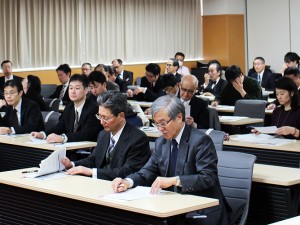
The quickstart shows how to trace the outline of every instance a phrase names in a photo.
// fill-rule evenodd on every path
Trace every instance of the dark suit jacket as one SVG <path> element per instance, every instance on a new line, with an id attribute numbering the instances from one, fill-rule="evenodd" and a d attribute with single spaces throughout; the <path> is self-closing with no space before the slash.
<path id="1" fill-rule="evenodd" d="M 261 83 L 261 87 L 265 88 L 267 90 L 273 90 L 274 88 L 275 83 L 276 79 L 275 75 L 269 70 L 267 69 L 265 69 L 263 75 Z M 252 73 L 254 72 L 250 73 L 249 72 L 248 76 L 253 78 L 257 80 L 258 76 L 258 74 L 256 72 Z"/>
<path id="2" fill-rule="evenodd" d="M 29 133 L 33 131 L 43 131 L 44 129 L 44 125 L 42 116 L 41 111 L 38 105 L 34 102 L 28 99 L 24 98 L 22 99 L 21 108 L 21 126 L 17 127 L 14 127 L 16 134 Z M 7 110 L 5 115 L 2 119 L 0 115 L 0 126 L 8 127 L 12 127 L 13 125 L 13 107 L 11 106 L 7 106 L 6 108 Z"/>
<path id="3" fill-rule="evenodd" d="M 203 92 L 208 92 L 212 93 L 215 97 L 220 97 L 222 92 L 225 87 L 227 83 L 227 81 L 220 78 L 218 82 L 214 87 L 213 89 L 212 86 L 212 82 L 209 82 L 208 86 L 204 89 L 203 88 Z"/>
<path id="4" fill-rule="evenodd" d="M 5 78 L 5 76 L 2 76 L 1 78 L 0 76 L 0 89 L 3 93 L 4 90 Z M 13 80 L 16 82 L 20 82 L 21 83 L 23 79 L 24 78 L 14 75 L 13 76 Z"/>
<path id="5" fill-rule="evenodd" d="M 182 75 L 181 74 L 176 73 L 175 76 L 179 84 L 180 81 L 181 83 Z"/>
<path id="6" fill-rule="evenodd" d="M 217 168 L 217 156 L 215 148 L 211 138 L 201 131 L 190 126 L 186 125 L 183 132 L 179 145 L 175 175 L 180 177 L 182 187 L 175 187 L 175 191 L 184 194 L 189 194 L 213 198 L 219 199 L 220 205 L 218 206 L 202 210 L 202 214 L 208 215 L 208 218 L 202 220 L 204 224 L 217 224 L 219 225 L 228 224 L 228 219 L 224 203 L 225 199 L 222 193 L 219 182 Z M 170 155 L 171 142 L 163 137 L 159 137 L 155 143 L 155 150 L 152 154 L 149 160 L 141 170 L 128 176 L 130 178 L 134 181 L 134 186 L 138 185 L 145 186 L 150 186 L 158 176 L 167 177 Z"/>
<path id="7" fill-rule="evenodd" d="M 132 85 L 133 83 L 133 72 L 125 70 L 123 70 L 123 80 L 125 81 L 126 85 Z"/>
<path id="8" fill-rule="evenodd" d="M 197 125 L 197 128 L 200 129 L 208 129 L 209 127 L 209 117 L 208 106 L 208 102 L 200 98 L 198 98 L 194 95 L 191 100 L 190 103 L 191 108 L 190 111 L 191 117 L 193 117 L 194 121 Z"/>
<path id="9" fill-rule="evenodd" d="M 23 98 L 26 98 L 31 100 L 35 102 L 39 105 L 41 111 L 47 111 L 48 109 L 48 108 L 45 103 L 43 98 L 40 93 L 36 93 L 31 91 L 30 89 L 26 94 L 24 92 L 23 94 Z"/>
<path id="10" fill-rule="evenodd" d="M 104 130 L 99 133 L 98 141 L 96 147 L 90 156 L 84 159 L 74 162 L 76 166 L 81 165 L 90 168 L 97 168 L 97 178 L 102 179 L 108 180 L 112 180 L 117 177 L 121 177 L 124 178 L 128 175 L 139 170 L 148 160 L 150 156 L 150 152 L 149 143 L 147 136 L 141 131 L 137 128 L 127 123 L 126 124 L 117 143 L 114 148 L 111 162 L 109 168 L 105 168 L 106 164 L 106 152 L 109 146 L 110 142 L 110 133 Z"/>
<path id="11" fill-rule="evenodd" d="M 51 95 L 49 97 L 50 99 L 59 98 L 60 93 L 62 89 L 63 85 L 58 85 L 56 88 L 55 92 Z M 68 90 L 68 88 L 65 92 L 65 93 L 62 99 L 63 105 L 66 105 L 71 101 L 69 97 Z"/>
<path id="12" fill-rule="evenodd" d="M 116 77 L 115 82 L 119 87 L 120 91 L 121 92 L 126 93 L 127 89 L 127 83 L 125 81 L 118 77 Z"/>
<path id="13" fill-rule="evenodd" d="M 97 121 L 96 115 L 98 111 L 98 107 L 96 103 L 91 99 L 86 99 L 79 120 L 79 124 L 76 132 L 74 134 L 74 128 L 75 114 L 74 103 L 70 102 L 66 107 L 59 121 L 55 126 L 50 129 L 45 131 L 46 135 L 53 133 L 59 134 L 59 135 L 64 133 L 67 137 L 69 142 L 78 141 L 96 141 L 99 131 L 103 128 L 98 119 Z"/>
<path id="14" fill-rule="evenodd" d="M 156 100 L 159 97 L 165 94 L 164 90 L 163 92 L 163 87 L 162 78 L 160 75 L 156 82 L 154 88 L 152 85 L 147 79 L 144 75 L 141 79 L 141 87 L 147 87 L 145 94 L 143 93 L 139 93 L 136 97 L 135 99 L 139 101 L 147 101 L 152 102 Z"/>

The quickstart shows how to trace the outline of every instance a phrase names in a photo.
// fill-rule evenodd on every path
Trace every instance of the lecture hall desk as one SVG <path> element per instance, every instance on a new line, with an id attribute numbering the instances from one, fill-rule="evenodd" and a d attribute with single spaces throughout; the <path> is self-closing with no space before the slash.
<path id="1" fill-rule="evenodd" d="M 167 225 L 166 220 L 171 217 L 193 211 L 218 205 L 219 200 L 190 195 L 183 195 L 171 192 L 165 195 L 149 197 L 125 202 L 101 199 L 100 196 L 112 193 L 111 182 L 82 176 L 69 176 L 64 178 L 42 181 L 26 179 L 21 179 L 22 175 L 21 171 L 29 169 L 9 171 L 0 173 L 0 202 L 5 202 L 1 207 L 0 215 L 1 221 L 5 224 L 90 224 L 147 225 L 153 224 L 162 225 Z"/>
<path id="2" fill-rule="evenodd" d="M 61 144 L 30 144 L 29 133 L 28 135 L 16 136 L 8 136 L 0 135 L 0 172 L 3 171 L 12 170 L 31 167 L 39 165 L 40 161 L 44 159 L 54 151 L 62 146 Z M 69 150 L 75 150 L 94 147 L 96 146 L 96 142 L 79 142 L 78 146 L 73 146 L 67 147 L 67 155 L 74 151 Z"/>

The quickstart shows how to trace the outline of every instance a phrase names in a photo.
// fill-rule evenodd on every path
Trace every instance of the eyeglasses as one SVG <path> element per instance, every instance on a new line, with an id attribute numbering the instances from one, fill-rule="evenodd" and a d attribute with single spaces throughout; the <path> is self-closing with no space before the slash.
<path id="1" fill-rule="evenodd" d="M 188 90 L 184 88 L 180 87 L 180 90 L 183 92 L 190 94 L 194 94 L 194 91 L 196 90 Z"/>
<path id="2" fill-rule="evenodd" d="M 174 66 L 171 64 L 166 64 L 167 68 L 168 67 Z"/>
<path id="3" fill-rule="evenodd" d="M 165 128 L 169 123 L 172 119 L 171 117 L 170 120 L 166 121 L 162 121 L 159 123 L 155 123 L 157 122 L 152 123 L 153 126 L 157 128 L 162 127 L 160 128 Z"/>
<path id="4" fill-rule="evenodd" d="M 4 96 L 12 96 L 16 94 L 18 92 L 4 92 Z"/>
<path id="5" fill-rule="evenodd" d="M 108 118 L 109 117 L 104 117 L 98 114 L 95 115 L 98 120 L 103 120 L 101 121 L 107 122 L 113 118 L 114 117 L 116 117 L 114 115 Z"/>

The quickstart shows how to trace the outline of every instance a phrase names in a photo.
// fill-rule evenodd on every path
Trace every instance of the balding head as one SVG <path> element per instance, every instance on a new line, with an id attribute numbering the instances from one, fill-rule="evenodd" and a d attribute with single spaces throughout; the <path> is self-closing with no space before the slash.
<path id="1" fill-rule="evenodd" d="M 180 98 L 185 101 L 188 101 L 193 97 L 197 90 L 198 84 L 198 79 L 193 75 L 186 75 L 182 77 L 180 88 Z"/>

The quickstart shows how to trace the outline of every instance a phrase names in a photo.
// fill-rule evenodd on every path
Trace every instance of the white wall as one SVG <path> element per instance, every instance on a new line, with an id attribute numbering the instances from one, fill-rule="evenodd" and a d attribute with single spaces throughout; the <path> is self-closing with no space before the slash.
<path id="1" fill-rule="evenodd" d="M 245 0 L 202 0 L 203 2 L 203 15 L 215 15 L 234 14 L 244 14 L 245 12 Z"/>

